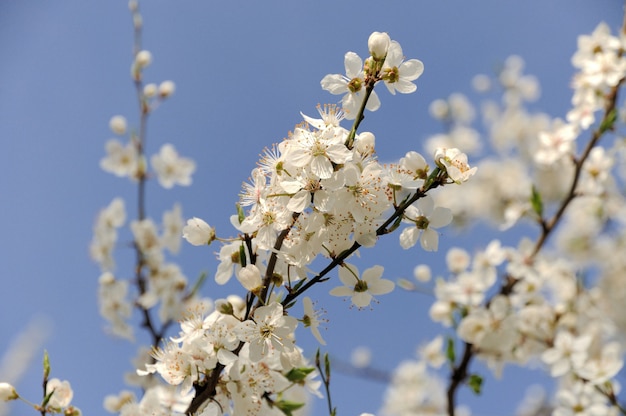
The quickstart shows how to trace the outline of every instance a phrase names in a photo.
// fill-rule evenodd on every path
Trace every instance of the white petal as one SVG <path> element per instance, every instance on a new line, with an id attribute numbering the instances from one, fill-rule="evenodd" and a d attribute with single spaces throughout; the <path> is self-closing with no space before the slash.
<path id="1" fill-rule="evenodd" d="M 422 248 L 426 251 L 438 251 L 438 241 L 439 237 L 437 232 L 431 229 L 424 229 L 420 240 Z"/>
<path id="2" fill-rule="evenodd" d="M 433 213 L 429 217 L 429 227 L 436 228 L 447 226 L 453 220 L 452 212 L 450 209 L 443 207 L 436 207 Z"/>
<path id="3" fill-rule="evenodd" d="M 363 64 L 362 60 L 356 53 L 352 52 L 347 52 L 344 58 L 344 62 L 346 74 L 349 79 L 357 78 L 363 69 Z"/>
<path id="4" fill-rule="evenodd" d="M 422 62 L 416 59 L 412 59 L 402 63 L 399 68 L 399 72 L 400 78 L 407 81 L 411 81 L 417 79 L 422 74 L 424 70 L 424 66 Z"/>
<path id="5" fill-rule="evenodd" d="M 414 227 L 408 227 L 404 229 L 401 233 L 399 238 L 400 244 L 402 248 L 407 249 L 412 247 L 416 244 L 419 233 L 420 230 L 413 226 Z"/>
<path id="6" fill-rule="evenodd" d="M 328 91 L 332 94 L 336 95 L 344 93 L 348 91 L 347 86 L 347 82 L 342 75 L 336 74 L 327 74 L 322 80 L 320 84 L 324 90 Z"/>

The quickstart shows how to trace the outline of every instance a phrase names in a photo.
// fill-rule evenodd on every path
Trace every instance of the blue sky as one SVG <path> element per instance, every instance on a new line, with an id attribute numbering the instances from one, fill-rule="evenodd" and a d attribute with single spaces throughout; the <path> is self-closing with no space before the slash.
<path id="1" fill-rule="evenodd" d="M 568 83 L 573 72 L 569 60 L 576 48 L 576 35 L 591 32 L 601 20 L 616 29 L 621 21 L 622 3 L 616 0 L 494 1 L 397 2 L 316 1 L 210 2 L 196 0 L 176 1 L 154 0 L 141 5 L 145 23 L 144 47 L 153 52 L 153 64 L 146 72 L 147 81 L 175 80 L 177 93 L 152 116 L 148 130 L 148 153 L 155 153 L 163 142 L 173 142 L 180 153 L 194 158 L 198 165 L 193 186 L 166 191 L 151 183 L 148 189 L 148 212 L 157 219 L 178 200 L 186 217 L 201 216 L 226 235 L 233 234 L 228 222 L 241 187 L 263 148 L 281 140 L 301 119 L 299 111 L 315 116 L 315 104 L 338 100 L 318 86 L 324 74 L 343 72 L 343 55 L 350 49 L 365 57 L 369 33 L 384 30 L 401 43 L 406 57 L 421 59 L 426 67 L 415 94 L 393 97 L 381 90 L 382 109 L 367 115 L 362 128 L 376 133 L 378 154 L 384 161 L 400 158 L 409 150 L 421 150 L 421 141 L 442 128 L 428 117 L 428 103 L 456 91 L 470 92 L 470 80 L 475 73 L 488 73 L 512 53 L 524 57 L 527 72 L 538 76 L 543 92 L 537 108 L 561 118 L 566 113 L 571 95 Z M 9 350 L 10 343 L 34 318 L 50 329 L 42 347 L 50 352 L 54 376 L 71 381 L 75 392 L 74 403 L 87 414 L 104 414 L 102 398 L 123 388 L 122 372 L 130 370 L 135 347 L 104 335 L 96 298 L 99 270 L 87 254 L 96 213 L 116 196 L 124 197 L 131 208 L 134 203 L 134 184 L 102 172 L 98 166 L 110 134 L 107 122 L 112 115 L 124 114 L 132 125 L 138 117 L 129 73 L 132 41 L 131 20 L 125 1 L 7 1 L 0 3 L 0 260 L 0 355 Z M 359 344 L 371 347 L 376 367 L 391 369 L 404 357 L 411 358 L 417 344 L 433 336 L 438 327 L 426 319 L 431 297 L 399 292 L 382 297 L 372 312 L 349 309 L 347 303 L 327 295 L 331 283 L 312 293 L 328 312 L 328 352 L 344 360 Z M 333 399 L 343 416 L 379 410 L 385 386 L 337 374 L 333 382 Z M 382 263 L 388 278 L 409 277 L 415 264 L 423 262 L 441 266 L 441 257 L 420 251 L 402 252 L 393 235 L 379 247 L 364 253 L 360 269 Z M 484 396 L 477 401 L 464 390 L 460 401 L 468 400 L 476 414 L 495 415 L 521 399 L 524 388 L 505 380 L 525 380 L 539 374 L 506 369 L 502 383 L 489 379 Z M 184 245 L 180 261 L 189 279 L 216 266 L 212 251 Z M 40 398 L 40 350 L 17 387 L 26 398 Z M 469 250 L 486 243 L 488 236 L 457 235 L 453 230 L 443 230 L 440 252 L 463 243 Z M 214 299 L 240 289 L 235 285 L 219 288 L 209 282 L 203 292 Z M 119 273 L 130 273 L 132 254 L 121 249 L 116 253 Z M 302 330 L 302 343 L 312 354 L 316 345 L 311 336 Z M 320 400 L 314 414 L 323 414 L 324 403 Z M 13 411 L 29 415 L 20 403 Z"/>

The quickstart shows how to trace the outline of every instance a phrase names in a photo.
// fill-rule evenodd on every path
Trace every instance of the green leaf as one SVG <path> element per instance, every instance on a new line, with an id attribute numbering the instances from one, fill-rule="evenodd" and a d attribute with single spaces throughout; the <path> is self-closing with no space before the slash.
<path id="1" fill-rule="evenodd" d="M 49 375 L 51 370 L 49 358 L 49 356 L 46 349 L 45 351 L 44 349 L 43 368 L 44 374 L 44 380 L 48 380 Z"/>
<path id="2" fill-rule="evenodd" d="M 543 209 L 544 209 L 541 195 L 538 191 L 536 187 L 534 185 L 532 186 L 531 203 L 532 207 L 535 212 L 541 219 L 543 216 Z"/>
<path id="3" fill-rule="evenodd" d="M 245 250 L 244 244 L 242 243 L 239 248 L 239 260 L 241 267 L 245 268 L 247 265 Z"/>
<path id="4" fill-rule="evenodd" d="M 190 298 L 197 294 L 207 277 L 207 273 L 206 272 L 202 272 L 189 293 L 187 296 Z"/>
<path id="5" fill-rule="evenodd" d="M 300 368 L 294 368 L 287 373 L 286 376 L 289 381 L 294 382 L 299 382 L 305 379 L 307 375 L 315 371 L 315 368 L 311 367 L 304 367 Z"/>
<path id="6" fill-rule="evenodd" d="M 327 381 L 331 380 L 330 379 L 330 361 L 329 356 L 327 353 L 324 355 L 325 367 L 325 372 Z"/>
<path id="7" fill-rule="evenodd" d="M 455 352 L 454 339 L 448 336 L 447 340 L 446 357 L 447 357 L 449 362 L 453 365 L 455 363 L 456 357 Z"/>
<path id="8" fill-rule="evenodd" d="M 237 202 L 236 206 L 238 218 L 239 225 L 240 224 L 244 221 L 245 217 L 245 214 L 243 209 Z"/>
<path id="9" fill-rule="evenodd" d="M 288 416 L 292 416 L 292 412 L 299 409 L 303 407 L 305 403 L 302 403 L 285 400 L 281 400 L 281 401 L 274 402 L 274 406 L 278 407 L 284 414 Z"/>
<path id="10" fill-rule="evenodd" d="M 616 109 L 614 107 L 604 118 L 602 123 L 599 128 L 599 133 L 602 134 L 609 130 L 612 130 L 618 114 Z"/>
<path id="11" fill-rule="evenodd" d="M 394 232 L 401 224 L 403 216 L 401 215 L 396 218 L 396 219 L 386 232 L 389 233 Z"/>
<path id="12" fill-rule="evenodd" d="M 469 378 L 467 384 L 476 395 L 480 395 L 483 382 L 483 378 L 480 376 L 476 374 L 472 374 Z"/>

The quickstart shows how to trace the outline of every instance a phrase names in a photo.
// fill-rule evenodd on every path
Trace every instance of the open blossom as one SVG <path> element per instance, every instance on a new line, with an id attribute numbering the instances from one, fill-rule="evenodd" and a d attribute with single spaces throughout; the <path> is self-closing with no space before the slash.
<path id="1" fill-rule="evenodd" d="M 301 319 L 305 327 L 309 327 L 311 331 L 314 336 L 322 345 L 326 345 L 326 343 L 323 339 L 320 333 L 318 328 L 321 322 L 320 315 L 323 312 L 317 311 L 313 308 L 313 303 L 309 297 L 303 297 L 304 317 Z"/>
<path id="2" fill-rule="evenodd" d="M 324 131 L 311 132 L 303 129 L 296 129 L 294 135 L 295 145 L 290 148 L 288 154 L 289 159 L 292 164 L 297 167 L 302 167 L 309 166 L 312 172 L 320 179 L 327 179 L 331 177 L 333 172 L 333 163 L 338 164 L 342 164 L 352 159 L 352 154 L 348 148 L 343 143 L 344 140 L 343 135 L 334 135 L 325 138 Z M 326 130 L 332 134 L 332 131 Z"/>
<path id="3" fill-rule="evenodd" d="M 384 84 L 392 95 L 397 91 L 404 94 L 414 92 L 417 88 L 415 84 L 411 82 L 418 78 L 424 72 L 424 66 L 422 62 L 416 59 L 405 61 L 401 47 L 399 43 L 395 41 L 391 41 L 387 53 L 382 70 Z"/>
<path id="4" fill-rule="evenodd" d="M 73 391 L 68 381 L 62 381 L 57 378 L 54 378 L 49 380 L 46 386 L 46 395 L 53 393 L 48 403 L 52 407 L 56 409 L 60 409 L 69 406 L 71 401 L 73 397 Z"/>
<path id="5" fill-rule="evenodd" d="M 100 161 L 100 167 L 105 171 L 113 174 L 119 177 L 126 177 L 134 178 L 138 171 L 138 155 L 136 147 L 131 141 L 124 146 L 118 139 L 112 139 L 106 142 L 105 149 L 108 155 Z"/>
<path id="6" fill-rule="evenodd" d="M 164 144 L 161 148 L 159 153 L 152 156 L 151 161 L 153 169 L 156 171 L 159 183 L 165 188 L 170 190 L 175 184 L 186 186 L 191 185 L 191 176 L 195 170 L 195 164 L 191 159 L 180 157 L 172 144 Z"/>
<path id="7" fill-rule="evenodd" d="M 548 364 L 551 368 L 550 372 L 553 377 L 561 376 L 582 366 L 588 355 L 587 351 L 592 341 L 592 337 L 588 335 L 583 335 L 576 337 L 569 332 L 561 331 L 556 336 L 554 340 L 553 347 L 545 351 L 541 357 L 544 363 Z"/>
<path id="8" fill-rule="evenodd" d="M 382 266 L 375 266 L 364 271 L 361 278 L 359 278 L 358 269 L 353 265 L 346 264 L 339 269 L 339 278 L 344 286 L 335 287 L 329 293 L 334 296 L 350 296 L 353 304 L 360 308 L 368 306 L 371 302 L 374 295 L 379 295 L 386 294 L 392 291 L 395 285 L 392 281 L 381 278 L 384 270 Z"/>
<path id="9" fill-rule="evenodd" d="M 454 182 L 458 184 L 465 182 L 476 173 L 477 167 L 471 168 L 468 163 L 468 159 L 466 154 L 455 148 L 439 148 L 435 151 L 435 155 L 434 157 L 435 161 L 439 167 L 445 169 L 450 179 Z"/>
<path id="10" fill-rule="evenodd" d="M 284 315 L 282 304 L 275 302 L 267 306 L 258 307 L 254 313 L 254 320 L 247 320 L 241 323 L 234 328 L 234 332 L 240 340 L 249 343 L 249 350 L 250 360 L 257 362 L 267 355 L 271 348 L 281 352 L 286 352 L 294 349 L 293 334 L 297 325 L 297 320 L 293 317 Z"/>
<path id="11" fill-rule="evenodd" d="M 342 106 L 345 113 L 345 118 L 351 120 L 355 118 L 361 105 L 365 96 L 363 62 L 361 58 L 354 52 L 349 52 L 345 54 L 344 65 L 345 63 L 346 76 L 338 74 L 329 74 L 324 77 L 321 82 L 322 88 L 336 95 L 341 94 L 345 94 L 342 99 Z M 380 106 L 380 101 L 375 91 L 372 91 L 365 108 L 370 111 L 376 111 Z"/>
<path id="12" fill-rule="evenodd" d="M 414 246 L 419 238 L 422 248 L 427 251 L 437 251 L 439 238 L 438 234 L 434 229 L 448 225 L 452 220 L 452 213 L 450 209 L 442 207 L 435 207 L 433 198 L 426 194 L 426 196 L 407 208 L 404 214 L 403 222 L 414 225 L 406 228 L 400 233 L 400 244 L 405 250 Z"/>

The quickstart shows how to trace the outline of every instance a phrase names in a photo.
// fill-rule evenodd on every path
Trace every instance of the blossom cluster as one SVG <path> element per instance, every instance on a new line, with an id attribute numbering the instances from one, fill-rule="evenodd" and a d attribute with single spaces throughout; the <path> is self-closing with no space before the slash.
<path id="1" fill-rule="evenodd" d="M 581 35 L 572 62 L 578 72 L 574 75 L 572 106 L 565 121 L 527 112 L 523 104 L 538 97 L 539 86 L 535 78 L 522 74 L 523 62 L 519 57 L 509 58 L 496 79 L 504 94 L 500 105 L 490 100 L 481 107 L 492 145 L 499 158 L 488 157 L 477 163 L 479 170 L 475 179 L 455 192 L 445 188 L 436 195 L 439 202 L 451 208 L 457 225 L 474 224 L 485 218 L 505 230 L 536 224 L 541 229 L 536 242 L 524 237 L 516 247 L 505 247 L 496 239 L 474 254 L 460 248 L 451 248 L 446 255 L 448 278 L 438 277 L 434 285 L 435 300 L 430 309 L 431 319 L 444 325 L 451 333 L 448 356 L 454 377 L 462 372 L 471 375 L 468 364 L 475 356 L 500 378 L 506 364 L 525 366 L 540 364 L 559 382 L 552 402 L 538 401 L 530 414 L 543 414 L 547 408 L 555 415 L 624 413 L 616 397 L 620 390 L 619 375 L 624 363 L 623 337 L 626 333 L 622 318 L 624 265 L 623 261 L 626 203 L 623 187 L 626 175 L 615 167 L 624 159 L 624 141 L 608 139 L 617 121 L 617 93 L 626 76 L 625 39 L 611 34 L 607 24 L 600 24 L 591 35 Z M 450 132 L 428 139 L 427 146 L 476 142 L 471 124 L 476 112 L 463 96 L 455 95 L 431 105 L 431 114 L 449 124 Z M 435 405 L 405 392 L 403 385 L 392 383 L 389 388 L 387 406 L 391 414 L 414 415 L 432 409 L 454 415 L 454 407 L 442 400 Z M 401 365 L 394 376 L 405 380 L 422 380 L 426 377 L 421 366 Z M 482 76 L 474 80 L 476 89 L 483 93 L 492 89 L 490 78 Z M 419 286 L 430 280 L 430 269 L 423 265 L 415 270 Z M 430 397 L 442 397 L 445 393 L 443 386 Z M 403 288 L 416 289 L 415 284 L 405 280 Z M 402 404 L 392 398 L 402 394 L 407 400 Z M 547 249 L 547 239 L 553 235 L 554 244 Z M 465 359 L 455 359 L 455 351 Z M 583 132 L 590 130 L 585 142 Z M 607 145 L 598 144 L 601 137 Z"/>
<path id="2" fill-rule="evenodd" d="M 419 240 L 426 251 L 438 249 L 437 229 L 452 221 L 450 210 L 436 206 L 428 191 L 439 186 L 466 182 L 477 170 L 469 166 L 466 155 L 454 148 L 437 148 L 432 169 L 421 154 L 411 150 L 397 163 L 382 165 L 376 157 L 374 133 L 356 131 L 364 108 L 376 109 L 379 104 L 373 90 L 376 83 L 383 82 L 391 92 L 413 92 L 416 86 L 410 82 L 421 74 L 423 66 L 419 60 L 402 61 L 400 45 L 384 33 L 375 32 L 369 39 L 370 55 L 364 65 L 359 57 L 356 70 L 353 52 L 346 54 L 347 77 L 329 74 L 322 81 L 322 87 L 334 93 L 345 93 L 341 107 L 332 104 L 318 107 L 319 119 L 303 115 L 304 120 L 280 143 L 265 151 L 241 192 L 238 212 L 230 221 L 240 234 L 237 238 L 218 238 L 213 227 L 200 218 L 191 218 L 183 230 L 184 237 L 193 245 L 208 245 L 216 239 L 222 241 L 215 281 L 223 285 L 234 276 L 248 293 L 245 300 L 237 298 L 217 301 L 217 308 L 205 318 L 191 316 L 181 322 L 182 334 L 154 352 L 155 363 L 146 365 L 141 374 L 159 373 L 169 384 L 180 386 L 183 396 L 192 391 L 212 391 L 210 401 L 193 400 L 189 408 L 207 414 L 281 414 L 285 393 L 303 385 L 316 394 L 321 382 L 314 379 L 318 371 L 309 366 L 295 340 L 296 319 L 288 314 L 295 301 L 310 286 L 321 282 L 327 272 L 338 266 L 341 285 L 330 290 L 330 295 L 350 297 L 353 304 L 359 308 L 367 307 L 375 297 L 391 292 L 395 285 L 391 280 L 382 278 L 383 266 L 374 266 L 360 274 L 356 266 L 344 261 L 360 247 L 372 247 L 380 236 L 394 230 L 402 223 L 408 224 L 400 236 L 401 247 L 410 248 Z M 321 321 L 309 298 L 304 298 L 305 314 L 299 321 L 312 330 L 318 341 L 324 343 L 317 328 Z M 326 258 L 330 265 L 322 274 L 310 275 L 310 266 L 319 257 Z M 349 113 L 356 120 L 351 131 L 340 125 Z M 305 378 L 294 379 L 295 374 L 307 374 Z"/>

